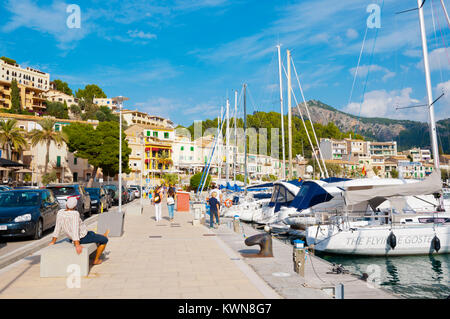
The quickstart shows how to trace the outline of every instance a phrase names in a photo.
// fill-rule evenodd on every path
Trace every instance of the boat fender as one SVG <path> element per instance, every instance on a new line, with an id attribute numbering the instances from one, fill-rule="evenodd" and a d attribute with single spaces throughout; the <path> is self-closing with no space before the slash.
<path id="1" fill-rule="evenodd" d="M 397 243 L 396 242 L 396 237 L 393 232 L 391 232 L 387 239 L 387 242 L 392 249 L 395 249 Z"/>
<path id="2" fill-rule="evenodd" d="M 440 239 L 435 235 L 431 242 L 432 246 L 437 253 L 440 249 L 441 248 Z"/>

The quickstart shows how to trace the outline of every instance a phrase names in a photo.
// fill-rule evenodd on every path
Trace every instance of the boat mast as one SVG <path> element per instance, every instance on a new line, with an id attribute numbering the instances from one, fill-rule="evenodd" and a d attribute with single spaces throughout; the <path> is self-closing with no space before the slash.
<path id="1" fill-rule="evenodd" d="M 433 101 L 431 81 L 430 76 L 430 72 L 428 54 L 426 35 L 425 24 L 422 5 L 423 0 L 417 0 L 418 6 L 420 26 L 423 53 L 424 63 L 424 67 L 426 83 L 427 94 L 429 114 L 430 128 L 430 134 L 434 165 L 434 170 L 439 170 L 439 156 L 437 138 L 435 118 Z"/>
<path id="2" fill-rule="evenodd" d="M 234 127 L 235 143 L 234 154 L 233 158 L 234 176 L 234 183 L 236 186 L 236 173 L 237 155 L 237 146 L 238 148 L 237 139 L 237 97 L 237 89 L 235 92 L 235 96 L 234 123 Z"/>
<path id="3" fill-rule="evenodd" d="M 244 179 L 244 184 L 245 194 L 247 194 L 247 188 L 246 190 L 247 182 L 247 174 L 248 176 L 247 167 L 247 136 L 246 132 L 247 128 L 247 122 L 246 115 L 247 117 L 246 108 L 246 89 L 247 85 L 245 83 L 244 85 L 244 131 L 244 172 L 245 170 Z"/>
<path id="4" fill-rule="evenodd" d="M 291 67 L 290 50 L 287 50 L 287 61 L 288 83 L 288 141 L 289 153 L 288 151 L 289 159 L 289 179 L 292 179 L 293 175 L 292 153 L 292 113 L 291 108 L 292 104 L 291 89 L 292 91 L 291 84 Z"/>
<path id="5" fill-rule="evenodd" d="M 217 162 L 218 172 L 218 180 L 219 184 L 221 180 L 222 157 L 222 149 L 223 145 L 222 136 L 222 129 L 221 131 L 222 126 L 223 110 L 223 106 L 221 106 L 220 113 L 220 117 L 218 120 L 218 158 Z"/>
<path id="6" fill-rule="evenodd" d="M 227 98 L 226 105 L 226 145 L 225 156 L 226 174 L 226 182 L 228 185 L 229 181 L 229 98 Z"/>
<path id="7" fill-rule="evenodd" d="M 282 177 L 284 181 L 286 178 L 285 156 L 285 146 L 284 125 L 284 121 L 283 100 L 283 94 L 282 79 L 281 62 L 280 45 L 277 45 L 278 53 L 279 74 L 280 92 L 280 102 L 281 122 L 282 146 Z"/>

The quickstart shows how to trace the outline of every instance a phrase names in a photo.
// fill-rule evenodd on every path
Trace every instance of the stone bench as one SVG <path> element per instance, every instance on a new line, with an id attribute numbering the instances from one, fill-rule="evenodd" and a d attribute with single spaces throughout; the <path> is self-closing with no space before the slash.
<path id="1" fill-rule="evenodd" d="M 89 256 L 97 250 L 97 245 L 94 243 L 80 245 L 83 247 L 82 252 L 79 256 L 77 253 L 74 244 L 69 242 L 68 239 L 45 248 L 41 251 L 40 270 L 40 277 L 66 277 L 71 274 L 68 270 L 69 265 L 75 264 L 80 266 L 80 276 L 87 276 L 89 272 Z"/>

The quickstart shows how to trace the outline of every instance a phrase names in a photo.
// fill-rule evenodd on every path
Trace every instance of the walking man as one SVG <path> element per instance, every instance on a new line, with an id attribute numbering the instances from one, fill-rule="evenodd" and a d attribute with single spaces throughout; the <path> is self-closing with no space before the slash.
<path id="1" fill-rule="evenodd" d="M 81 254 L 82 250 L 82 244 L 94 243 L 98 246 L 94 262 L 94 266 L 102 263 L 100 257 L 104 250 L 108 241 L 107 237 L 109 230 L 103 235 L 97 234 L 92 231 L 87 231 L 86 225 L 82 221 L 79 213 L 76 209 L 77 205 L 77 197 L 71 197 L 67 200 L 66 209 L 62 209 L 58 211 L 55 227 L 52 240 L 49 245 L 54 245 L 61 234 L 64 234 L 70 238 L 74 244 L 77 254 Z"/>
<path id="2" fill-rule="evenodd" d="M 210 195 L 213 195 L 209 198 L 208 202 L 210 206 L 210 228 L 213 228 L 214 219 L 214 215 L 218 226 L 219 222 L 219 209 L 220 205 L 219 202 L 216 197 L 218 193 L 214 192 Z"/>

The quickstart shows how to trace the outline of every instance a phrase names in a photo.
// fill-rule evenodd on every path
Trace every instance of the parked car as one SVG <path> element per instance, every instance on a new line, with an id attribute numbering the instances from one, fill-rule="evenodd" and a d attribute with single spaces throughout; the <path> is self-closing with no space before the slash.
<path id="1" fill-rule="evenodd" d="M 108 209 L 112 207 L 113 204 L 114 192 L 113 190 L 106 188 L 103 184 L 101 187 L 105 193 L 107 199 Z"/>
<path id="2" fill-rule="evenodd" d="M 67 200 L 70 197 L 76 197 L 78 201 L 77 205 L 77 209 L 81 216 L 87 217 L 91 216 L 91 201 L 90 196 L 85 190 L 83 186 L 79 184 L 50 184 L 45 188 L 52 190 L 59 203 L 60 209 L 65 209 Z"/>
<path id="3" fill-rule="evenodd" d="M 100 213 L 102 205 L 103 205 L 103 209 L 104 211 L 108 211 L 108 200 L 107 195 L 104 190 L 103 188 L 85 188 L 85 190 L 89 193 L 91 201 L 91 211 L 93 212 Z"/>
<path id="4" fill-rule="evenodd" d="M 128 198 L 128 202 L 130 202 L 134 200 L 135 200 L 135 194 L 133 189 L 129 188 L 125 189 L 127 190 Z"/>
<path id="5" fill-rule="evenodd" d="M 8 186 L 4 185 L 0 185 L 0 191 L 3 191 L 12 190 L 12 188 Z"/>
<path id="6" fill-rule="evenodd" d="M 140 198 L 141 194 L 140 195 L 140 190 L 135 186 L 130 186 L 129 189 L 133 191 L 135 196 L 135 198 Z"/>
<path id="7" fill-rule="evenodd" d="M 0 192 L 0 237 L 13 237 L 32 236 L 34 240 L 41 238 L 44 231 L 55 226 L 57 213 L 60 209 L 57 201 L 51 190 L 45 189 L 36 189 L 34 190 L 9 190 Z"/>
<path id="8" fill-rule="evenodd" d="M 117 206 L 118 205 L 119 199 L 118 185 L 110 184 L 109 185 L 105 185 L 105 187 L 114 191 L 114 202 Z M 122 204 L 123 204 L 127 203 L 128 199 L 128 193 L 125 186 L 123 184 L 122 186 Z"/>

